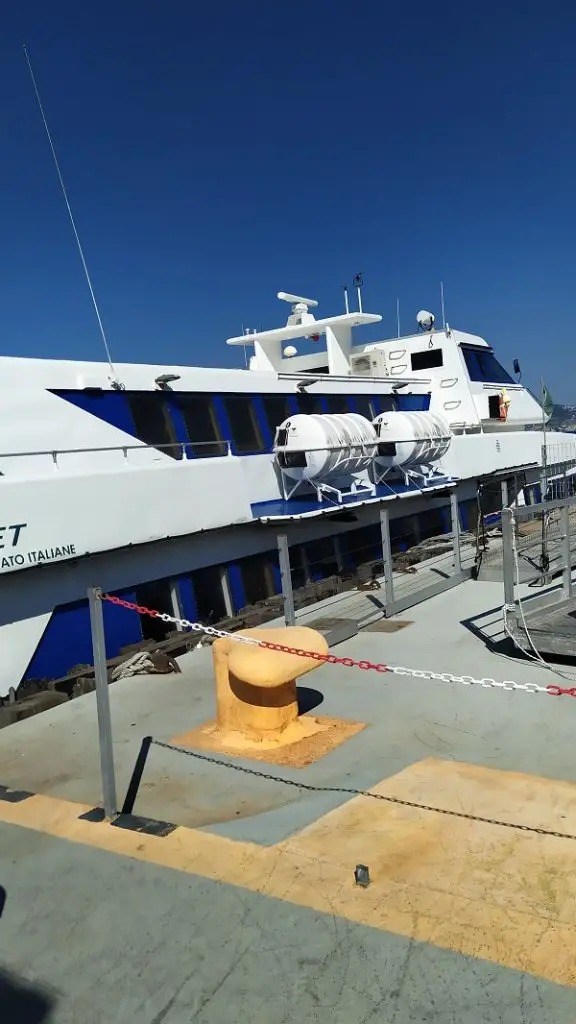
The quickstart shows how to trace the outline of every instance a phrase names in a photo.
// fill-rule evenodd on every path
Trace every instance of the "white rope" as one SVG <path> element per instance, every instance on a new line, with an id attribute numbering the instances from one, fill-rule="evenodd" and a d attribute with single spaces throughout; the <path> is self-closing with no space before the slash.
<path id="1" fill-rule="evenodd" d="M 516 578 L 515 582 L 518 595 L 517 601 L 522 623 L 527 639 L 532 651 L 523 646 L 510 629 L 507 617 L 509 609 L 505 604 L 502 610 L 504 628 L 505 632 L 514 643 L 526 656 L 554 674 L 572 682 L 576 681 L 576 676 L 562 671 L 557 667 L 547 663 L 538 649 L 529 630 L 524 610 L 522 598 L 520 592 L 520 570 L 516 530 L 516 520 L 512 509 L 511 525 L 512 545 Z"/>

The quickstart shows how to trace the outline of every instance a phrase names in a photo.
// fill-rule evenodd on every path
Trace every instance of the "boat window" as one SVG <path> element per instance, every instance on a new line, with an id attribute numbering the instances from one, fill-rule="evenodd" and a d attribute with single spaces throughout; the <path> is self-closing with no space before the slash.
<path id="1" fill-rule="evenodd" d="M 418 539 L 415 535 L 413 517 L 404 517 L 399 519 L 395 519 L 390 522 L 390 540 L 392 553 L 395 554 L 408 550 L 416 544 Z"/>
<path id="2" fill-rule="evenodd" d="M 385 457 L 392 457 L 397 455 L 396 443 L 395 442 L 380 442 L 378 445 L 378 455 Z"/>
<path id="3" fill-rule="evenodd" d="M 290 548 L 291 578 L 294 591 L 304 587 L 307 581 L 307 574 L 304 566 L 303 545 L 297 545 Z"/>
<path id="4" fill-rule="evenodd" d="M 136 601 L 138 605 L 145 606 L 170 615 L 174 615 L 174 609 L 170 579 L 161 579 L 155 581 L 144 583 L 136 587 Z M 175 628 L 174 623 L 166 623 L 160 618 L 142 614 L 140 618 L 143 640 L 163 641 Z"/>
<path id="5" fill-rule="evenodd" d="M 409 394 L 403 393 L 397 396 L 396 401 L 398 411 L 427 411 L 430 406 L 430 393 L 423 395 Z"/>
<path id="6" fill-rule="evenodd" d="M 243 453 L 253 453 L 263 450 L 263 442 L 254 404 L 251 395 L 237 395 L 225 394 L 222 399 L 229 419 L 235 451 Z"/>
<path id="7" fill-rule="evenodd" d="M 246 605 L 252 605 L 275 595 L 276 591 L 274 568 L 274 563 L 277 559 L 274 552 L 270 551 L 241 559 L 238 564 L 240 569 L 245 595 Z"/>
<path id="8" fill-rule="evenodd" d="M 305 393 L 301 393 L 296 396 L 298 412 L 302 414 L 321 414 L 323 411 L 322 397 L 318 395 L 313 395 Z"/>
<path id="9" fill-rule="evenodd" d="M 377 414 L 376 407 L 373 399 L 367 396 L 355 396 L 354 401 L 357 413 L 363 416 L 371 422 Z"/>
<path id="10" fill-rule="evenodd" d="M 513 379 L 497 360 L 491 350 L 487 348 L 477 348 L 461 345 L 462 350 L 469 376 L 472 381 L 480 381 L 488 383 L 513 384 Z"/>
<path id="11" fill-rule="evenodd" d="M 211 395 L 204 393 L 199 394 L 179 395 L 176 400 L 184 420 L 190 442 L 189 449 L 195 457 L 211 457 L 225 454 L 226 448 L 218 424 Z"/>
<path id="12" fill-rule="evenodd" d="M 169 406 L 167 400 L 161 393 L 154 392 L 125 393 L 134 423 L 136 434 L 139 440 L 145 444 L 163 450 L 167 454 L 176 459 L 182 459 L 182 449 L 177 443 L 177 438 L 174 426 L 171 419 Z"/>
<path id="13" fill-rule="evenodd" d="M 373 524 L 368 526 L 359 528 L 341 535 L 340 544 L 346 563 L 353 566 L 357 566 L 382 557 L 382 546 L 381 529 L 379 524 Z"/>
<path id="14" fill-rule="evenodd" d="M 200 569 L 191 572 L 191 580 L 195 597 L 198 617 L 201 622 L 208 624 L 219 621 L 227 616 L 227 611 L 223 588 L 222 571 L 221 566 L 212 566 Z"/>
<path id="15" fill-rule="evenodd" d="M 443 356 L 442 349 L 427 348 L 421 351 L 411 353 L 411 367 L 412 371 L 417 371 L 435 367 L 439 367 L 443 365 Z"/>
<path id="16" fill-rule="evenodd" d="M 378 395 L 374 402 L 376 409 L 385 412 L 396 411 L 398 407 L 398 397 L 395 395 L 388 394 Z"/>
<path id="17" fill-rule="evenodd" d="M 288 428 L 282 428 L 277 430 L 277 435 L 275 439 L 275 444 L 279 447 L 285 447 L 287 443 L 288 435 Z"/>
<path id="18" fill-rule="evenodd" d="M 332 537 L 324 537 L 304 545 L 304 549 L 308 564 L 309 576 L 311 580 L 316 580 L 328 577 L 338 573 L 338 563 L 334 545 L 334 541 Z"/>
<path id="19" fill-rule="evenodd" d="M 500 395 L 491 395 L 488 397 L 489 411 L 489 418 L 500 419 Z"/>
<path id="20" fill-rule="evenodd" d="M 444 533 L 444 522 L 441 508 L 436 508 L 427 510 L 419 514 L 418 522 L 420 539 L 424 540 L 434 536 L 440 535 Z"/>
<path id="21" fill-rule="evenodd" d="M 287 395 L 275 394 L 268 394 L 262 396 L 266 420 L 272 437 L 274 437 L 277 427 L 285 421 L 290 415 L 289 400 Z"/>
<path id="22" fill-rule="evenodd" d="M 335 394 L 325 396 L 325 400 L 327 405 L 327 411 L 331 414 L 342 414 L 350 412 L 349 402 L 346 395 L 333 395 Z"/>

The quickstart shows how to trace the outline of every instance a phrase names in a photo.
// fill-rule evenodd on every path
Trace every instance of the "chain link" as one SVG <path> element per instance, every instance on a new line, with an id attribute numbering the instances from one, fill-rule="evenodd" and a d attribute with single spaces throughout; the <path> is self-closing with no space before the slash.
<path id="1" fill-rule="evenodd" d="M 451 683 L 458 683 L 469 686 L 476 685 L 485 688 L 493 688 L 511 691 L 521 691 L 529 693 L 548 692 L 561 688 L 544 686 L 534 683 L 520 683 L 510 680 L 498 681 L 490 677 L 477 678 L 467 675 L 458 676 L 448 672 L 439 673 L 429 670 L 420 670 L 407 668 L 400 666 L 389 666 L 389 671 L 398 675 L 404 675 L 416 678 L 427 679 Z M 562 693 L 569 692 L 561 690 Z"/>
<path id="2" fill-rule="evenodd" d="M 498 681 L 490 677 L 476 678 L 469 675 L 456 675 L 448 672 L 438 673 L 431 670 L 413 669 L 401 666 L 391 666 L 381 663 L 374 663 L 365 659 L 359 660 L 295 648 L 245 636 L 160 612 L 110 594 L 100 593 L 100 599 L 143 615 L 147 615 L 215 638 L 227 638 L 233 641 L 310 659 L 328 664 L 334 664 L 366 671 L 372 670 L 381 673 L 392 673 L 398 675 L 450 683 L 512 691 L 519 691 L 532 694 L 543 693 L 553 696 L 567 696 L 576 697 L 576 687 L 566 689 L 556 685 L 545 686 L 534 683 L 518 683 L 512 680 Z"/>
<path id="3" fill-rule="evenodd" d="M 154 739 L 152 739 L 152 744 L 165 749 L 184 754 L 193 758 L 235 771 L 310 792 L 323 792 L 365 797 L 393 804 L 438 814 L 521 831 L 576 841 L 576 835 L 518 823 L 505 821 L 448 809 L 364 790 L 346 787 L 320 786 L 291 779 L 287 779 L 237 764 L 232 763 L 204 754 Z"/>
<path id="4" fill-rule="evenodd" d="M 100 599 L 129 610 L 135 611 L 140 615 L 147 615 L 165 622 L 170 623 L 218 638 L 224 638 L 228 637 L 236 641 L 255 646 L 259 646 L 260 642 L 256 639 L 245 637 L 212 627 L 157 611 L 130 601 L 123 599 L 111 594 L 100 593 Z"/>

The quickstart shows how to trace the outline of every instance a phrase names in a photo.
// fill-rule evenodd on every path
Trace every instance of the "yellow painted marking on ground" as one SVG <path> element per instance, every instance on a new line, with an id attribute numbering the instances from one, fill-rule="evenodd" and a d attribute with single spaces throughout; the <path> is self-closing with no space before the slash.
<path id="1" fill-rule="evenodd" d="M 360 797 L 354 798 L 283 843 L 269 849 L 181 827 L 164 839 L 79 820 L 78 815 L 89 808 L 38 795 L 19 804 L 0 803 L 0 820 L 157 865 L 199 875 L 404 936 L 537 975 L 562 984 L 576 985 L 576 960 L 571 952 L 576 921 L 576 842 L 396 806 Z M 373 791 L 452 809 L 576 834 L 576 785 L 449 762 L 430 760 L 418 763 L 378 785 Z M 365 891 L 352 883 L 355 863 L 369 864 L 373 885 Z"/>

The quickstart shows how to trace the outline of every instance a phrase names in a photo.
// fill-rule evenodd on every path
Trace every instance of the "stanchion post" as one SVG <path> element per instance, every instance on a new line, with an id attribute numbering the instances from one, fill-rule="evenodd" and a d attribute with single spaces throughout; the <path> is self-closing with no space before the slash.
<path id="1" fill-rule="evenodd" d="M 394 594 L 393 573 L 392 554 L 390 536 L 390 531 L 389 512 L 387 508 L 380 509 L 380 519 L 383 561 L 383 568 L 385 595 L 386 614 L 388 617 L 394 614 Z"/>
<path id="2" fill-rule="evenodd" d="M 513 532 L 514 528 L 512 509 L 508 508 L 502 510 L 502 542 L 503 564 L 504 602 L 508 608 L 512 608 L 515 603 L 515 584 L 514 575 L 515 571 L 514 552 L 513 544 L 514 544 Z"/>
<path id="3" fill-rule="evenodd" d="M 284 605 L 284 611 L 285 625 L 290 626 L 295 626 L 295 612 L 292 583 L 288 539 L 286 534 L 278 534 L 277 541 L 282 593 Z"/>
<path id="4" fill-rule="evenodd" d="M 572 574 L 570 524 L 570 506 L 567 504 L 562 507 L 563 552 L 563 589 L 564 597 L 568 599 L 572 598 Z"/>
<path id="5" fill-rule="evenodd" d="M 95 677 L 98 726 L 103 805 L 106 818 L 113 818 L 117 813 L 117 804 L 111 721 L 103 612 L 100 587 L 88 587 L 88 593 Z"/>
<path id="6" fill-rule="evenodd" d="M 507 508 L 509 503 L 508 483 L 508 479 L 502 479 L 501 484 L 501 498 L 502 508 Z"/>
<path id="7" fill-rule="evenodd" d="M 452 491 L 450 495 L 451 525 L 453 544 L 453 555 L 454 575 L 458 576 L 462 572 L 460 545 L 460 535 L 459 512 L 458 496 L 456 491 Z"/>

